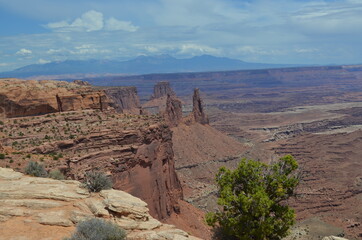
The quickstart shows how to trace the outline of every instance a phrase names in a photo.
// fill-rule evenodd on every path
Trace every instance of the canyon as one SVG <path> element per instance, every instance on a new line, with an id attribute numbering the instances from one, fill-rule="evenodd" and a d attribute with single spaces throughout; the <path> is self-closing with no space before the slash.
<path id="1" fill-rule="evenodd" d="M 0 163 L 2 167 L 10 167 L 22 172 L 29 160 L 41 162 L 48 171 L 58 169 L 68 178 L 81 181 L 87 171 L 96 169 L 106 172 L 112 177 L 115 189 L 123 190 L 147 202 L 151 216 L 165 222 L 180 225 L 189 232 L 194 232 L 199 236 L 206 237 L 211 234 L 209 228 L 204 225 L 203 212 L 183 200 L 183 190 L 175 169 L 171 126 L 176 126 L 182 122 L 182 106 L 177 98 L 168 101 L 168 106 L 175 101 L 175 108 L 157 115 L 141 115 L 139 110 L 136 114 L 121 112 L 111 106 L 118 105 L 117 101 L 111 102 L 115 98 L 124 98 L 125 95 L 109 93 L 107 89 L 103 92 L 96 88 L 87 87 L 88 94 L 102 92 L 107 100 L 102 102 L 105 107 L 100 108 L 100 105 L 88 105 L 83 109 L 58 108 L 58 112 L 52 109 L 46 114 L 29 116 L 29 112 L 24 112 L 19 108 L 12 108 L 12 115 L 21 117 L 5 118 L 1 127 L 1 143 L 11 151 L 7 154 L 4 161 Z M 11 87 L 21 86 L 19 92 L 25 91 L 30 104 L 33 100 L 29 96 L 28 91 L 43 97 L 40 101 L 49 105 L 53 103 L 50 99 L 55 100 L 54 93 L 47 90 L 49 84 L 60 84 L 51 81 L 30 82 L 12 79 L 4 81 L 5 84 L 14 83 Z M 73 84 L 61 83 L 64 89 L 72 92 L 74 98 L 69 98 L 69 105 L 76 104 L 77 98 L 86 96 L 79 89 L 84 89 Z M 192 114 L 188 117 L 189 124 L 197 123 L 199 119 L 194 117 L 206 115 L 201 108 L 195 108 L 198 113 Z M 135 109 L 141 110 L 136 100 L 127 93 L 128 101 L 134 103 Z M 163 118 L 163 114 L 168 117 L 174 114 L 178 119 Z M 42 108 L 34 103 L 34 109 Z M 195 99 L 200 104 L 199 94 Z M 128 90 L 133 88 L 116 88 L 124 90 Z M 192 215 L 192 222 L 186 219 Z M 13 97 L 8 94 L 3 94 L 8 98 Z M 7 108 L 4 116 L 9 116 Z M 17 98 L 21 103 L 23 98 Z M 33 84 L 39 85 L 34 89 Z M 57 92 L 55 96 L 61 96 Z"/>
<path id="2" fill-rule="evenodd" d="M 26 93 L 24 98 L 14 92 L 26 89 L 41 89 L 21 85 L 21 80 L 7 79 L 8 86 L 0 88 L 0 98 L 16 103 L 10 108 L 0 104 L 3 125 L 0 125 L 0 151 L 6 153 L 4 160 L 0 160 L 0 166 L 22 171 L 29 160 L 41 162 L 48 170 L 59 169 L 70 179 L 82 180 L 86 171 L 99 168 L 112 176 L 116 188 L 128 192 L 148 203 L 150 214 L 162 222 L 172 224 L 195 236 L 211 240 L 211 231 L 203 222 L 204 212 L 216 209 L 216 188 L 214 176 L 220 166 L 235 168 L 242 157 L 249 158 L 269 163 L 286 154 L 291 154 L 297 159 L 303 176 L 296 198 L 288 202 L 296 211 L 298 223 L 292 231 L 292 239 L 320 239 L 324 236 L 336 235 L 359 240 L 362 236 L 361 163 L 360 158 L 362 123 L 362 97 L 360 66 L 317 67 L 204 73 L 160 74 L 116 78 L 106 83 L 110 85 L 123 85 L 143 83 L 142 88 L 126 87 L 94 87 L 87 84 L 47 81 L 43 84 L 60 84 L 59 93 L 42 90 L 43 100 L 24 101 L 32 98 L 30 93 Z M 57 102 L 56 94 L 60 97 L 72 95 L 65 102 L 65 106 L 72 106 L 71 102 L 84 104 L 77 107 L 60 108 Z M 19 81 L 14 88 L 9 88 L 9 81 Z M 42 81 L 29 81 L 29 84 L 42 85 Z M 31 111 L 24 111 L 31 103 L 33 107 Z M 41 101 L 51 108 L 41 105 Z M 162 81 L 151 87 L 157 81 Z M 193 88 L 200 87 L 201 91 Z"/>

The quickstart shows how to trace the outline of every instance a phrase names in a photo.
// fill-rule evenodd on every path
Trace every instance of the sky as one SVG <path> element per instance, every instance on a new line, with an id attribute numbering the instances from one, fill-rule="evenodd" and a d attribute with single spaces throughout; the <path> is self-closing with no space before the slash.
<path id="1" fill-rule="evenodd" d="M 142 55 L 153 55 L 168 54 L 177 58 L 186 58 L 206 54 L 237 59 L 250 62 L 293 64 L 362 64 L 362 0 L 326 0 L 322 1 L 306 0 L 101 0 L 0 0 L 0 72 L 12 70 L 30 64 L 43 64 L 53 61 L 99 59 L 111 59 L 126 60 Z"/>

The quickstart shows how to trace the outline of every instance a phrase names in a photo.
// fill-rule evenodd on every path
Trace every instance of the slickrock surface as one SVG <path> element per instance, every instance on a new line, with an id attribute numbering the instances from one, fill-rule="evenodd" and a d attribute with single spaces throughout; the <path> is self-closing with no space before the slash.
<path id="1" fill-rule="evenodd" d="M 59 112 L 74 111 L 88 109 L 97 109 L 101 110 L 106 109 L 109 105 L 109 100 L 103 91 L 99 91 L 89 87 L 60 81 L 50 81 L 46 80 L 42 81 L 11 79 L 1 79 L 0 84 L 0 116 L 5 117 L 19 117 Z"/>
<path id="2" fill-rule="evenodd" d="M 0 240 L 16 240 L 20 239 L 27 240 L 58 240 L 64 237 L 71 235 L 75 228 L 75 224 L 83 220 L 96 217 L 103 218 L 116 223 L 127 231 L 127 239 L 133 240 L 156 239 L 164 240 L 169 239 L 198 239 L 171 225 L 163 224 L 149 215 L 147 205 L 145 202 L 127 193 L 116 190 L 104 190 L 99 193 L 91 193 L 80 187 L 80 182 L 67 180 L 61 181 L 45 178 L 37 178 L 24 175 L 11 169 L 0 168 Z"/>

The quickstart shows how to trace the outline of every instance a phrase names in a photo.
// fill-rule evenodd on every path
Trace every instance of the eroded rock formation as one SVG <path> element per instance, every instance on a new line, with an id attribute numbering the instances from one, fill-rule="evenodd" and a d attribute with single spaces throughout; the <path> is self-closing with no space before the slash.
<path id="1" fill-rule="evenodd" d="M 81 80 L 75 80 L 72 82 L 78 85 L 85 86 L 91 86 L 91 84 L 89 82 Z"/>
<path id="2" fill-rule="evenodd" d="M 153 96 L 152 94 L 151 99 L 159 98 L 164 97 L 166 97 L 168 95 L 175 95 L 175 93 L 172 89 L 169 82 L 165 81 L 161 81 L 163 82 L 158 82 L 154 87 Z"/>
<path id="3" fill-rule="evenodd" d="M 166 122 L 171 126 L 169 127 L 174 127 L 178 125 L 182 120 L 182 104 L 180 100 L 178 99 L 173 95 L 167 95 L 166 108 L 164 115 Z"/>
<path id="4" fill-rule="evenodd" d="M 113 87 L 111 88 L 106 88 L 105 92 L 113 101 L 114 102 L 110 105 L 114 108 L 119 112 L 131 113 L 138 114 L 140 113 L 141 107 L 136 87 Z"/>
<path id="5" fill-rule="evenodd" d="M 143 201 L 127 193 L 116 190 L 104 190 L 99 193 L 89 194 L 88 191 L 80 187 L 80 183 L 76 181 L 61 181 L 45 178 L 38 178 L 26 176 L 11 169 L 0 168 L 0 187 L 1 197 L 0 202 L 1 206 L 0 217 L 0 239 L 22 239 L 35 240 L 42 239 L 57 240 L 71 235 L 75 228 L 75 224 L 83 220 L 98 217 L 114 222 L 127 231 L 127 239 L 133 240 L 150 239 L 160 240 L 173 239 L 198 239 L 189 235 L 189 234 L 170 225 L 163 224 L 149 215 L 147 204 Z"/>
<path id="6" fill-rule="evenodd" d="M 10 79 L 2 79 L 0 82 L 0 113 L 5 117 L 19 117 L 44 114 L 57 112 L 70 111 L 75 111 L 89 109 L 97 109 L 102 110 L 108 107 L 110 102 L 104 92 L 84 86 L 77 85 L 77 84 L 58 81 L 42 81 Z"/>
<path id="7" fill-rule="evenodd" d="M 195 122 L 202 124 L 209 124 L 209 120 L 204 110 L 203 103 L 201 98 L 199 89 L 197 87 L 195 90 L 194 88 L 193 101 L 193 109 L 192 114 Z"/>
<path id="8" fill-rule="evenodd" d="M 149 204 L 151 215 L 160 219 L 168 218 L 172 213 L 179 213 L 178 200 L 183 198 L 182 189 L 174 168 L 174 157 L 172 147 L 172 133 L 167 125 L 161 123 L 141 128 L 130 130 L 119 130 L 114 129 L 110 130 L 106 129 L 101 132 L 89 134 L 73 140 L 72 139 L 44 144 L 27 151 L 39 154 L 47 154 L 55 152 L 62 152 L 72 157 L 68 160 L 67 175 L 75 179 L 82 179 L 85 172 L 94 169 L 99 169 L 111 173 L 115 183 L 115 188 L 126 191 L 137 197 L 141 198 Z"/>

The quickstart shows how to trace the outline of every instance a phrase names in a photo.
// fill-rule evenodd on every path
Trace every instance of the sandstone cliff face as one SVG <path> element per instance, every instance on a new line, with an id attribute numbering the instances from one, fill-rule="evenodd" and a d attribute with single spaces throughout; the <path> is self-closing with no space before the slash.
<path id="1" fill-rule="evenodd" d="M 14 171 L 11 169 L 0 168 L 0 202 L 1 206 L 0 213 L 0 240 L 6 240 L 24 239 L 31 240 L 57 240 L 71 235 L 75 228 L 75 224 L 83 220 L 96 217 L 105 219 L 114 222 L 127 231 L 127 239 L 134 240 L 153 239 L 157 240 L 176 239 L 198 239 L 189 235 L 189 234 L 170 225 L 163 224 L 149 215 L 148 211 L 147 204 L 141 200 L 125 192 L 114 190 L 104 190 L 99 193 L 90 194 L 84 189 L 80 187 L 80 183 L 76 181 L 60 181 L 51 179 L 30 177 Z"/>
<path id="2" fill-rule="evenodd" d="M 141 109 L 141 107 L 136 87 L 113 87 L 111 88 L 107 88 L 105 91 L 107 95 L 111 99 L 113 100 L 112 107 L 113 107 L 119 112 L 132 113 L 139 114 Z"/>
<path id="3" fill-rule="evenodd" d="M 37 115 L 57 112 L 70 111 L 75 111 L 87 109 L 96 109 L 103 110 L 109 106 L 109 100 L 103 91 L 98 91 L 91 88 L 70 83 L 58 81 L 41 81 L 10 79 L 4 79 L 0 81 L 0 114 L 4 117 L 19 117 Z"/>
<path id="4" fill-rule="evenodd" d="M 114 187 L 128 192 L 137 197 L 141 198 L 149 204 L 151 214 L 159 219 L 163 219 L 169 216 L 174 212 L 178 213 L 179 209 L 177 201 L 182 198 L 182 188 L 175 172 L 172 145 L 172 135 L 170 130 L 164 125 L 152 125 L 148 129 L 98 134 L 89 136 L 74 142 L 68 149 L 63 149 L 63 151 L 80 151 L 93 148 L 104 149 L 112 145 L 112 149 L 94 152 L 78 158 L 71 159 L 69 165 L 69 174 L 77 179 L 81 179 L 84 172 L 96 168 L 111 172 L 115 184 Z"/>
<path id="5" fill-rule="evenodd" d="M 110 116 L 105 112 L 93 112 L 89 111 L 69 114 L 60 114 L 42 119 L 31 118 L 15 123 L 11 120 L 6 120 L 6 131 L 16 135 L 20 132 L 30 131 L 37 134 L 1 139 L 8 146 L 14 145 L 17 151 L 38 154 L 46 157 L 53 153 L 61 153 L 65 157 L 58 161 L 51 160 L 47 163 L 48 169 L 60 168 L 69 176 L 75 179 L 82 179 L 85 172 L 95 168 L 112 174 L 116 188 L 126 191 L 146 201 L 149 205 L 151 214 L 159 219 L 167 218 L 170 214 L 179 212 L 177 201 L 183 197 L 182 189 L 174 168 L 174 157 L 172 147 L 172 133 L 168 126 L 157 116 L 115 115 Z M 17 155 L 13 157 L 14 164 L 23 164 L 24 160 L 16 160 Z M 48 132 L 51 128 L 53 133 Z"/>
<path id="6" fill-rule="evenodd" d="M 193 101 L 193 112 L 192 112 L 195 122 L 202 124 L 209 124 L 209 120 L 204 110 L 202 99 L 201 99 L 199 90 L 197 87 L 195 90 L 194 88 Z"/>
<path id="7" fill-rule="evenodd" d="M 168 95 L 175 95 L 175 93 L 172 89 L 169 82 L 165 81 L 161 81 L 163 82 L 158 82 L 154 87 L 153 96 L 152 94 L 151 99 L 159 98 L 164 97 L 166 97 Z"/>
<path id="8" fill-rule="evenodd" d="M 182 105 L 181 101 L 174 96 L 170 95 L 167 95 L 166 108 L 164 115 L 166 121 L 170 127 L 174 127 L 181 123 L 183 117 L 182 114 Z"/>

